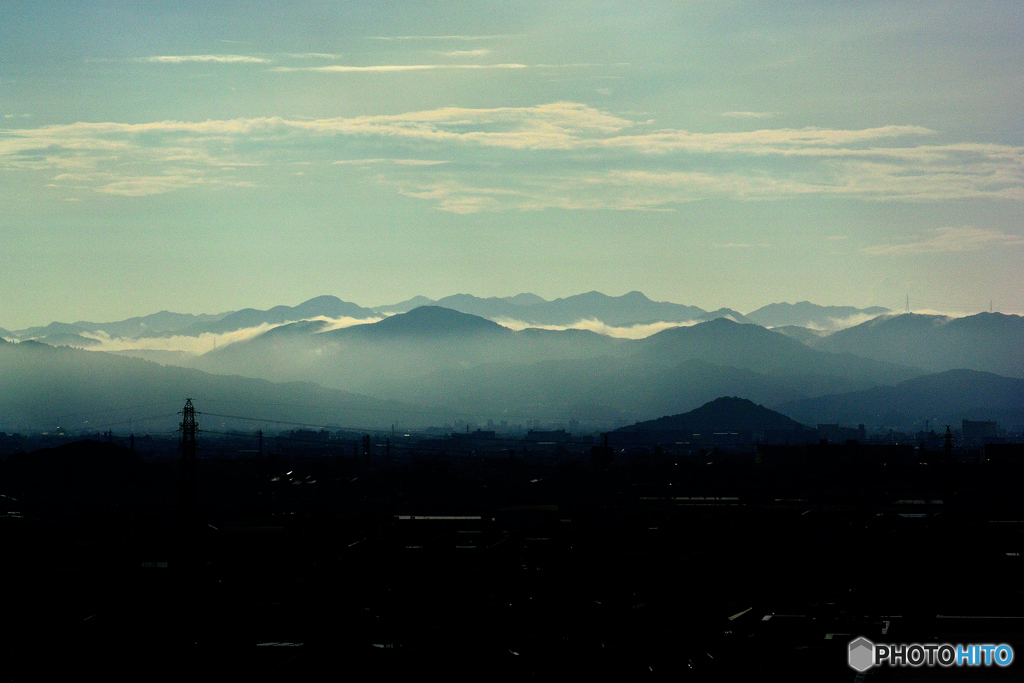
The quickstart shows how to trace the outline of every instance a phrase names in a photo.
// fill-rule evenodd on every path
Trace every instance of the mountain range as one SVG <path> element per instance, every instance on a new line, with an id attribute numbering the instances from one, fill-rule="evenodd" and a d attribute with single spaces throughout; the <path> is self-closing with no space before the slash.
<path id="1" fill-rule="evenodd" d="M 8 424 L 49 425 L 54 419 L 83 428 L 81 413 L 99 409 L 105 421 L 139 419 L 134 407 L 156 400 L 178 404 L 187 396 L 265 404 L 264 395 L 297 408 L 288 414 L 302 422 L 369 427 L 400 423 L 425 426 L 458 414 L 473 419 L 571 421 L 603 428 L 683 413 L 726 394 L 751 400 L 807 423 L 838 421 L 897 428 L 930 419 L 995 418 L 1012 425 L 1024 420 L 1012 400 L 1015 377 L 1023 377 L 1024 317 L 989 313 L 961 318 L 888 313 L 832 334 L 809 327 L 785 324 L 770 330 L 750 319 L 817 323 L 821 316 L 868 316 L 874 311 L 800 304 L 770 307 L 747 316 L 706 314 L 707 320 L 672 326 L 636 340 L 548 323 L 519 330 L 449 306 L 420 305 L 403 313 L 362 308 L 333 297 L 319 297 L 301 305 L 202 317 L 163 313 L 118 324 L 129 333 L 176 334 L 219 334 L 241 329 L 253 332 L 198 356 L 171 349 L 151 348 L 118 352 L 146 356 L 166 366 L 103 352 L 52 347 L 35 341 L 0 345 L 0 407 Z M 518 320 L 556 320 L 590 311 L 617 322 L 643 320 L 642 314 L 692 313 L 635 293 L 618 298 L 591 293 L 548 302 L 528 293 L 505 299 L 480 299 L 466 295 L 446 303 L 502 310 L 522 309 Z M 92 323 L 78 323 L 89 329 L 57 324 L 35 329 L 51 340 L 108 332 Z M 969 372 L 953 383 L 949 371 Z M 337 327 L 340 318 L 363 323 Z"/>
<path id="2" fill-rule="evenodd" d="M 795 304 L 783 303 L 772 303 L 747 314 L 747 319 L 757 324 L 773 328 L 791 326 L 829 331 L 843 328 L 890 312 L 890 310 L 882 307 L 870 307 L 863 309 L 847 306 L 820 306 L 804 300 Z"/>
<path id="3" fill-rule="evenodd" d="M 522 293 L 514 296 L 481 298 L 468 294 L 458 294 L 435 300 L 420 296 L 392 305 L 365 307 L 328 295 L 316 297 L 295 306 L 276 306 L 266 310 L 250 308 L 216 314 L 182 314 L 163 311 L 150 315 L 105 323 L 81 321 L 73 323 L 54 322 L 47 325 L 11 331 L 0 329 L 0 336 L 16 340 L 36 340 L 55 345 L 68 345 L 83 348 L 100 345 L 96 341 L 103 338 L 136 339 L 158 339 L 173 336 L 197 337 L 204 334 L 220 334 L 317 318 L 332 319 L 371 320 L 412 310 L 422 305 L 435 305 L 493 320 L 521 325 L 566 327 L 594 320 L 609 326 L 620 327 L 658 323 L 692 323 L 725 317 L 740 322 L 755 322 L 764 326 L 801 325 L 826 330 L 836 329 L 842 321 L 887 312 L 882 308 L 824 307 L 804 302 L 797 304 L 772 304 L 751 313 L 749 318 L 734 310 L 725 308 L 710 312 L 695 306 L 655 301 L 636 291 L 615 297 L 593 291 L 550 301 L 532 293 Z"/>
<path id="4" fill-rule="evenodd" d="M 985 312 L 970 316 L 955 318 L 945 316 L 916 314 L 884 315 L 811 342 L 812 346 L 825 351 L 849 353 L 868 358 L 900 364 L 909 364 L 935 372 L 952 369 L 971 369 L 1024 378 L 1024 317 Z"/>
<path id="5" fill-rule="evenodd" d="M 825 423 L 864 424 L 874 427 L 885 425 L 896 427 L 914 424 L 922 430 L 926 419 L 936 429 L 948 424 L 956 428 L 962 419 L 981 420 L 995 420 L 1005 426 L 1024 426 L 1024 379 L 1008 377 L 971 370 L 951 370 L 917 377 L 889 386 L 878 386 L 864 390 L 785 402 L 775 407 L 783 413 L 809 424 Z"/>
<path id="6" fill-rule="evenodd" d="M 529 329 L 514 331 L 479 317 L 431 305 L 369 324 L 333 329 L 318 320 L 286 325 L 249 340 L 222 347 L 195 359 L 195 365 L 207 372 L 251 375 L 274 381 L 303 380 L 374 396 L 494 419 L 538 419 L 599 424 L 623 423 L 689 410 L 726 393 L 749 398 L 768 405 L 898 382 L 921 374 L 919 369 L 813 349 L 788 337 L 755 325 L 717 319 L 696 325 L 670 328 L 642 339 L 618 339 L 583 330 Z"/>
<path id="7" fill-rule="evenodd" d="M 243 415 L 252 421 L 208 416 L 202 419 L 201 427 L 212 430 L 235 428 L 251 431 L 261 427 L 259 420 L 267 420 L 266 429 L 278 420 L 341 427 L 388 429 L 396 421 L 399 425 L 421 424 L 450 419 L 450 415 L 392 401 L 386 401 L 303 382 L 277 383 L 246 377 L 213 375 L 193 369 L 160 365 L 149 361 L 64 347 L 56 348 L 32 341 L 0 345 L 0 430 L 48 430 L 100 431 L 111 428 L 120 431 L 175 432 L 178 412 L 187 396 L 193 398 L 202 411 L 227 415 Z"/>

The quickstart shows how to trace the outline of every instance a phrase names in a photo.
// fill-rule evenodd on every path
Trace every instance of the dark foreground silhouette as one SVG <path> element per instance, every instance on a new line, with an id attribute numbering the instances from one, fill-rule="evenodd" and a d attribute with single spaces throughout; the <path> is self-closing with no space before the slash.
<path id="1" fill-rule="evenodd" d="M 1019 492 L 1024 456 L 1017 445 L 951 454 L 912 447 L 812 446 L 764 448 L 741 453 L 618 446 L 612 451 L 540 444 L 511 450 L 405 448 L 358 442 L 266 445 L 265 455 L 252 452 L 252 441 L 200 442 L 198 508 L 182 510 L 176 441 L 139 439 L 135 452 L 112 443 L 80 442 L 5 458 L 0 467 L 0 533 L 4 606 L 0 624 L 0 657 L 3 680 L 52 680 L 99 676 L 106 680 L 177 680 L 214 677 L 236 680 L 308 680 L 324 676 L 393 679 L 439 675 L 447 680 L 604 679 L 727 680 L 855 680 L 846 662 L 846 644 L 859 635 L 877 642 L 1009 643 L 1024 658 L 1024 598 L 1021 588 L 1024 512 Z M 870 675 L 877 680 L 1017 680 L 1024 659 L 1005 669 L 884 669 Z"/>

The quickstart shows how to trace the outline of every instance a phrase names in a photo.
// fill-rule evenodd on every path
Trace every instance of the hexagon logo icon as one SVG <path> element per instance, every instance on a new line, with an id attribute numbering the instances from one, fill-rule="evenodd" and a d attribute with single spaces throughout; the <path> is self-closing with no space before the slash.
<path id="1" fill-rule="evenodd" d="M 862 636 L 849 643 L 848 654 L 848 660 L 850 667 L 859 672 L 863 672 L 870 668 L 874 665 L 874 644 Z"/>

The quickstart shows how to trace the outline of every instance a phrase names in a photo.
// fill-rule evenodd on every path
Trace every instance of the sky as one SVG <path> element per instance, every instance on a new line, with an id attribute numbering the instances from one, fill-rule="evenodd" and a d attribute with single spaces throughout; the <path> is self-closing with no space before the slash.
<path id="1" fill-rule="evenodd" d="M 809 300 L 824 305 L 888 306 L 967 313 L 990 309 L 1024 315 L 1024 5 L 1018 2 L 473 2 L 0 2 L 0 327 L 14 329 L 61 320 L 112 321 L 163 310 L 196 313 L 290 305 L 326 293 L 366 306 L 466 292 L 489 297 L 531 291 L 549 299 L 594 290 L 614 296 L 638 289 L 653 299 L 747 312 L 772 302 Z"/>

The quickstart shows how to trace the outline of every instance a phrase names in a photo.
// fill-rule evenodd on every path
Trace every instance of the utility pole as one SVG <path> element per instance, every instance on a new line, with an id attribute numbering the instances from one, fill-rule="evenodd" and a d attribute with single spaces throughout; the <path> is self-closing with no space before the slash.
<path id="1" fill-rule="evenodd" d="M 198 496 L 196 470 L 196 439 L 197 425 L 194 407 L 190 398 L 188 398 L 181 413 L 183 417 L 180 424 L 181 436 L 181 471 L 182 475 L 181 488 L 181 495 L 182 515 L 185 522 L 190 524 L 198 518 Z"/>

